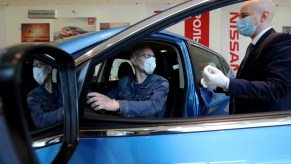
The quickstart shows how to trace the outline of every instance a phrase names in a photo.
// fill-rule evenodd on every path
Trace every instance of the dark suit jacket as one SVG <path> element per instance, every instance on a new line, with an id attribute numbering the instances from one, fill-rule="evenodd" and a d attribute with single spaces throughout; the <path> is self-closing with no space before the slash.
<path id="1" fill-rule="evenodd" d="M 262 112 L 284 110 L 291 109 L 291 34 L 277 33 L 272 29 L 270 29 L 259 39 L 246 61 L 243 68 L 238 70 L 236 79 L 230 79 L 228 93 L 231 97 L 230 112 L 237 113 L 245 113 Z"/>

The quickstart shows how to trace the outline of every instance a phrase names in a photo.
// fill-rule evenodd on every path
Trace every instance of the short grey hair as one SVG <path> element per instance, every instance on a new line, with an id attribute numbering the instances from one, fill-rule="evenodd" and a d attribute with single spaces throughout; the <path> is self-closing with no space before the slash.
<path id="1" fill-rule="evenodd" d="M 139 56 L 141 52 L 142 51 L 146 49 L 151 49 L 152 51 L 152 48 L 147 45 L 139 45 L 133 48 L 133 49 L 130 57 L 133 58 L 131 57 Z"/>

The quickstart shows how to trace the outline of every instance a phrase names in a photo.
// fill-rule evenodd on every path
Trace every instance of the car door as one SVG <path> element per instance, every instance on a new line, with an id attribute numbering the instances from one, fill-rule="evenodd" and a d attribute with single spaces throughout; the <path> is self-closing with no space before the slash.
<path id="1" fill-rule="evenodd" d="M 290 162 L 290 151 L 286 146 L 291 144 L 288 140 L 290 136 L 290 112 L 261 113 L 241 115 L 176 118 L 150 119 L 140 118 L 128 118 L 110 115 L 96 113 L 83 105 L 81 103 L 85 104 L 87 91 L 84 88 L 84 93 L 80 95 L 80 110 L 86 110 L 80 117 L 80 137 L 79 144 L 71 158 L 69 163 L 84 163 L 88 162 L 113 163 L 266 163 L 270 162 L 279 163 Z M 106 68 L 103 64 L 117 56 L 120 51 L 130 47 L 135 43 L 149 39 L 138 35 L 138 31 L 135 36 L 138 40 L 131 38 L 127 39 L 126 45 L 118 44 L 118 37 L 104 42 L 105 45 L 98 46 L 90 55 L 99 54 L 84 63 L 81 59 L 75 60 L 87 66 L 80 71 L 88 73 L 82 80 L 86 81 L 82 87 L 88 89 L 93 72 L 97 70 L 96 79 L 104 80 L 102 73 L 106 72 Z M 199 86 L 186 79 L 189 76 L 194 76 L 191 71 L 184 71 L 185 75 L 186 84 L 192 84 L 187 89 L 190 87 L 199 89 Z M 208 54 L 216 57 L 217 64 L 220 63 L 221 69 L 226 73 L 220 58 L 214 54 Z M 121 38 L 132 35 L 126 30 L 120 34 Z M 191 60 L 184 60 L 186 67 L 190 70 Z M 101 46 L 111 45 L 113 48 L 109 50 L 103 50 Z M 185 96 L 193 103 L 194 97 L 187 95 Z M 194 108 L 192 104 L 183 104 L 188 108 Z M 187 47 L 183 47 L 182 51 L 186 51 Z M 283 140 L 275 139 L 279 138 Z"/>
<path id="2" fill-rule="evenodd" d="M 207 66 L 208 65 L 215 67 L 220 70 L 228 77 L 233 78 L 233 72 L 229 65 L 223 63 L 226 63 L 225 59 L 213 51 L 212 51 L 201 45 L 193 44 L 195 43 L 188 42 L 188 46 L 194 67 L 196 85 L 200 86 L 200 80 L 202 77 L 203 68 Z M 228 109 L 229 103 L 229 96 L 225 95 L 225 93 L 217 93 L 215 88 L 209 89 L 200 88 L 200 92 L 205 103 L 207 107 L 207 109 L 204 115 L 214 116 L 215 115 L 228 115 L 229 113 Z"/>

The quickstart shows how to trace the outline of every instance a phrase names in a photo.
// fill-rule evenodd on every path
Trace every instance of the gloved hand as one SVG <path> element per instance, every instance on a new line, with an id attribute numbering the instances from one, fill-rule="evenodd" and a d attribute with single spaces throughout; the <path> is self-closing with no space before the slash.
<path id="1" fill-rule="evenodd" d="M 213 92 L 215 89 L 216 91 L 216 86 L 210 85 L 208 84 L 208 80 L 207 80 L 204 78 L 202 78 L 200 82 L 203 87 L 206 88 L 207 88 L 208 91 Z"/>
<path id="2" fill-rule="evenodd" d="M 200 82 L 203 87 L 206 88 L 208 87 L 208 80 L 203 77 Z"/>
<path id="3" fill-rule="evenodd" d="M 203 78 L 201 79 L 201 83 L 204 88 L 208 88 L 210 85 L 218 87 L 220 87 L 227 90 L 228 88 L 229 82 L 229 78 L 224 75 L 220 70 L 210 65 L 207 65 L 203 70 L 202 74 Z"/>
<path id="4" fill-rule="evenodd" d="M 116 111 L 118 110 L 120 106 L 119 107 L 119 102 L 113 99 L 111 99 L 105 95 L 95 92 L 89 92 L 87 96 L 87 104 L 90 104 L 90 107 L 95 111 L 102 109 L 109 111 Z"/>

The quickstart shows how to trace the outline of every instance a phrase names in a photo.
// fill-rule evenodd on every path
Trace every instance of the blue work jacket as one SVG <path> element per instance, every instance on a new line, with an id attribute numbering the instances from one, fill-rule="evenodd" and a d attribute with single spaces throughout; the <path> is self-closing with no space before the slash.
<path id="1" fill-rule="evenodd" d="M 60 90 L 60 85 L 57 90 L 53 93 L 49 93 L 44 87 L 40 85 L 32 90 L 28 95 L 27 98 L 28 107 L 30 110 L 32 118 L 37 129 L 42 128 L 44 128 L 57 122 L 63 120 L 63 111 L 62 106 L 63 108 L 62 98 Z"/>
<path id="2" fill-rule="evenodd" d="M 144 81 L 139 87 L 135 87 L 135 83 L 134 76 L 130 75 L 124 77 L 118 82 L 118 86 L 113 89 L 107 93 L 107 96 L 113 99 L 119 100 L 120 106 L 119 114 L 123 116 L 130 117 L 144 117 L 148 118 L 163 117 L 166 106 L 167 97 L 169 90 L 169 85 L 168 81 L 164 78 L 156 74 L 152 74 L 147 76 L 147 77 Z"/>

